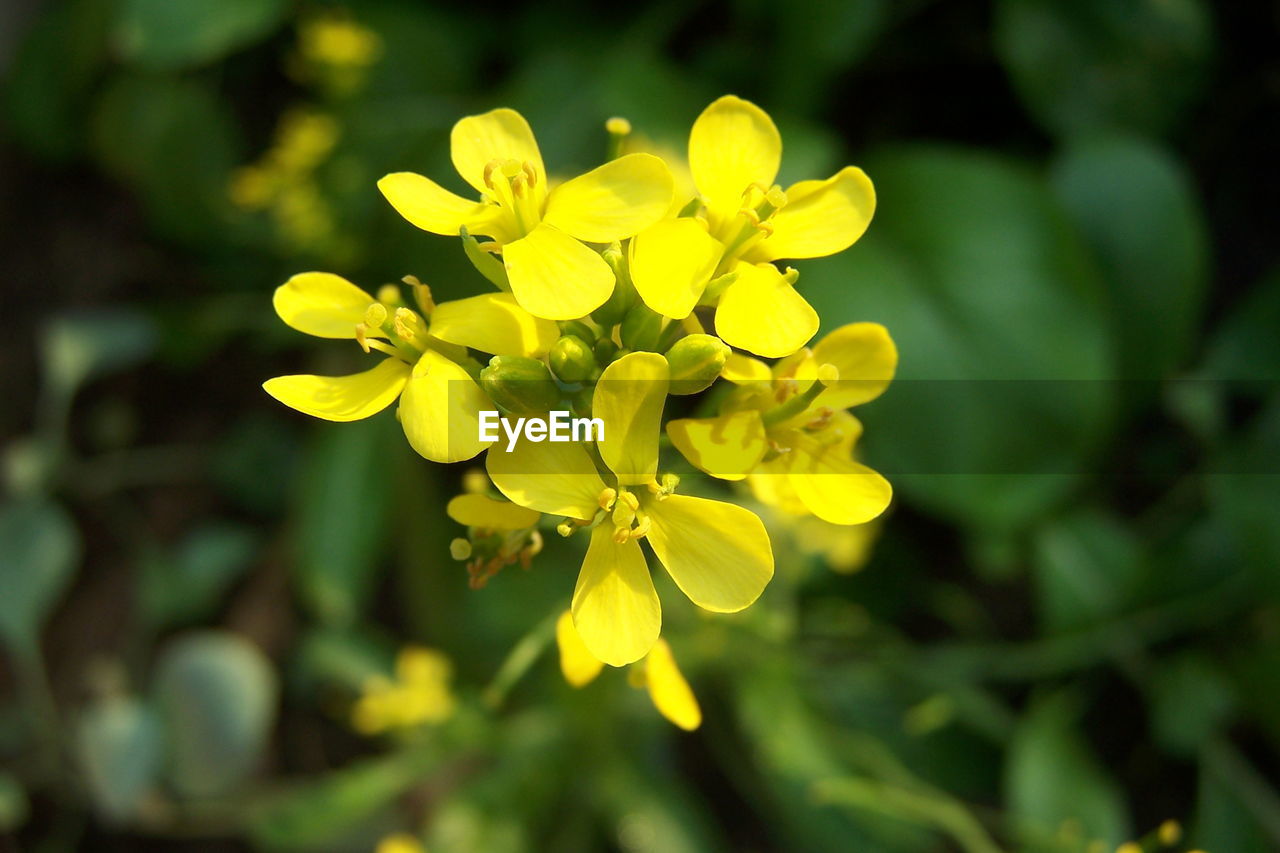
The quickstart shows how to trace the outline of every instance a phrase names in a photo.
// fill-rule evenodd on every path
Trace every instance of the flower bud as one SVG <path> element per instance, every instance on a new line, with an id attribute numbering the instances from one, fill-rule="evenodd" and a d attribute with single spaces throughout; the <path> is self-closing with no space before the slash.
<path id="1" fill-rule="evenodd" d="M 575 335 L 564 335 L 558 339 L 548 354 L 548 360 L 551 370 L 558 379 L 566 383 L 577 383 L 588 379 L 597 368 L 593 352 L 583 340 Z"/>
<path id="2" fill-rule="evenodd" d="M 656 351 L 658 342 L 662 334 L 666 319 L 642 303 L 637 303 L 630 308 L 623 319 L 620 332 L 623 345 L 634 351 Z"/>
<path id="3" fill-rule="evenodd" d="M 533 358 L 514 356 L 494 356 L 486 368 L 480 370 L 480 384 L 491 400 L 507 412 L 518 416 L 543 415 L 558 405 L 561 397 L 560 392 L 546 364 Z"/>
<path id="4" fill-rule="evenodd" d="M 677 395 L 694 394 L 706 389 L 719 377 L 730 352 L 730 348 L 716 336 L 702 334 L 693 334 L 685 337 L 675 343 L 665 354 L 670 368 L 670 393 Z"/>
<path id="5" fill-rule="evenodd" d="M 597 338 L 595 330 L 588 324 L 580 320 L 560 321 L 559 326 L 562 335 L 572 335 L 577 337 L 589 345 L 594 343 Z"/>
<path id="6" fill-rule="evenodd" d="M 604 367 L 611 363 L 617 356 L 619 349 L 615 342 L 607 338 L 602 338 L 597 341 L 593 347 L 593 351 L 598 365 Z"/>

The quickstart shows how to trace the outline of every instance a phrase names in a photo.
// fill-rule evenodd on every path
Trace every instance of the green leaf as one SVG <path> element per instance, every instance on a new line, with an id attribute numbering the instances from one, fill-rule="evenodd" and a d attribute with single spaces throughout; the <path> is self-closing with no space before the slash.
<path id="1" fill-rule="evenodd" d="M 1080 628 L 1120 614 L 1128 603 L 1142 577 L 1143 557 L 1140 544 L 1134 535 L 1113 518 L 1097 510 L 1086 510 L 1057 520 L 1044 528 L 1036 535 L 1033 564 L 1041 622 L 1047 632 L 1059 632 Z"/>
<path id="2" fill-rule="evenodd" d="M 73 157 L 83 144 L 86 104 L 108 58 L 106 31 L 113 7 L 113 0 L 73 0 L 51 5 L 25 36 L 5 80 L 3 104 L 9 132 L 32 152 L 50 160 L 66 161 Z"/>
<path id="3" fill-rule="evenodd" d="M 1077 729 L 1075 712 L 1067 698 L 1055 697 L 1036 703 L 1021 721 L 1010 745 L 1005 767 L 1006 800 L 1018 833 L 1034 849 L 1045 849 L 1044 842 L 1056 836 L 1064 824 L 1077 826 L 1085 839 L 1103 839 L 1111 848 L 1130 837 L 1128 818 L 1121 790 L 1097 759 Z"/>
<path id="4" fill-rule="evenodd" d="M 1069 144 L 1053 163 L 1051 179 L 1056 195 L 1100 261 L 1107 288 L 1112 329 L 1117 340 L 1120 377 L 1127 379 L 1156 379 L 1178 368 L 1187 356 L 1201 317 L 1208 270 L 1208 233 L 1191 181 L 1181 164 L 1162 147 L 1137 137 L 1116 134 L 1092 137 Z"/>
<path id="5" fill-rule="evenodd" d="M 1267 853 L 1275 850 L 1280 841 L 1280 811 L 1277 807 L 1275 790 L 1232 748 L 1210 743 L 1202 761 L 1195 816 L 1188 841 L 1197 849 L 1238 853 Z"/>
<path id="6" fill-rule="evenodd" d="M 280 24 L 288 7 L 287 0 L 145 0 L 122 0 L 115 32 L 119 52 L 125 59 L 145 67 L 157 69 L 184 68 L 209 62 L 265 38 Z"/>
<path id="7" fill-rule="evenodd" d="M 1161 746 L 1178 756 L 1193 757 L 1227 722 L 1237 703 L 1231 683 L 1210 657 L 1199 653 L 1191 652 L 1157 664 L 1151 675 L 1151 718 L 1154 737 Z"/>
<path id="8" fill-rule="evenodd" d="M 1213 46 L 1211 20 L 1201 0 L 1078 0 L 1068 3 L 1051 0 L 1001 0 L 996 6 L 995 47 L 1025 107 L 1040 124 L 1054 134 L 1065 135 L 1086 130 L 1124 129 L 1158 135 L 1175 125 L 1203 89 Z"/>
<path id="9" fill-rule="evenodd" d="M 1258 380 L 1256 387 L 1270 393 L 1276 380 L 1280 380 L 1280 336 L 1275 331 L 1280 328 L 1280 268 L 1272 270 L 1244 299 L 1238 300 L 1212 335 L 1201 374 L 1213 380 Z"/>
<path id="10" fill-rule="evenodd" d="M 13 832 L 22 826 L 27 820 L 30 810 L 30 805 L 25 791 L 16 779 L 7 772 L 0 772 L 0 833 L 8 833 Z"/>
<path id="11" fill-rule="evenodd" d="M 197 620 L 207 615 L 227 588 L 247 569 L 257 550 L 259 536 L 248 526 L 224 521 L 213 521 L 198 527 L 189 534 L 171 554 L 154 554 L 144 559 L 141 589 L 142 607 L 148 623 L 155 627 Z"/>
<path id="12" fill-rule="evenodd" d="M 991 530 L 1017 530 L 1055 503 L 1091 465 L 1089 457 L 1105 434 L 1115 391 L 1108 382 L 1112 364 L 1095 272 L 1091 260 L 1041 180 L 1007 160 L 955 149 L 911 147 L 869 159 L 866 170 L 877 186 L 878 210 L 867 236 L 845 253 L 804 264 L 798 285 L 819 311 L 828 330 L 854 320 L 885 323 L 900 352 L 899 376 L 883 397 L 855 411 L 866 425 L 864 458 L 885 472 L 903 496 L 932 511 Z"/>
<path id="13" fill-rule="evenodd" d="M 36 648 L 39 632 L 53 607 L 71 582 L 81 553 L 79 533 L 67 513 L 57 504 L 40 500 L 29 500 L 0 507 L 0 605 L 0 635 L 16 654 L 32 654 Z"/>
<path id="14" fill-rule="evenodd" d="M 153 692 L 164 723 L 169 747 L 168 779 L 178 791 L 189 797 L 212 797 L 235 791 L 248 777 L 258 764 L 275 716 L 278 687 L 271 664 L 256 647 L 237 635 L 213 631 L 186 635 L 168 644 L 158 661 Z"/>
<path id="15" fill-rule="evenodd" d="M 231 209 L 228 190 L 232 169 L 240 162 L 238 128 L 229 107 L 207 80 L 136 73 L 117 75 L 99 96 L 91 118 L 95 154 L 105 169 L 140 195 L 154 227 L 169 237 L 204 247 L 225 232 Z"/>
<path id="16" fill-rule="evenodd" d="M 158 783 L 163 759 L 163 733 L 159 719 L 152 709 L 134 697 L 114 696 L 91 705 L 83 712 L 76 729 L 76 745 L 84 780 L 99 812 L 113 822 L 124 822 L 136 815 L 139 805 Z"/>
<path id="17" fill-rule="evenodd" d="M 358 829 L 388 806 L 409 787 L 423 779 L 430 766 L 421 751 L 398 753 L 357 763 L 272 796 L 252 810 L 249 821 L 249 833 L 257 846 L 265 850 L 326 851 L 335 849 L 335 840 Z"/>
<path id="18" fill-rule="evenodd" d="M 1211 509 L 1236 539 L 1245 563 L 1261 587 L 1271 594 L 1280 593 L 1280 475 L 1280 394 L 1273 394 L 1257 417 L 1209 461 L 1207 483 Z"/>
<path id="19" fill-rule="evenodd" d="M 317 428 L 314 445 L 302 473 L 295 541 L 297 575 L 303 600 L 318 619 L 331 624 L 348 625 L 359 616 L 372 588 L 376 570 L 385 551 L 392 492 L 389 485 L 395 460 L 406 459 L 396 420 L 384 416 L 347 424 L 327 425 Z"/>
<path id="20" fill-rule="evenodd" d="M 101 308 L 66 313 L 51 320 L 44 330 L 41 342 L 45 379 L 54 394 L 68 398 L 84 383 L 93 379 L 132 367 L 145 359 L 152 351 L 156 338 L 155 325 L 149 317 L 137 311 L 125 308 Z"/>

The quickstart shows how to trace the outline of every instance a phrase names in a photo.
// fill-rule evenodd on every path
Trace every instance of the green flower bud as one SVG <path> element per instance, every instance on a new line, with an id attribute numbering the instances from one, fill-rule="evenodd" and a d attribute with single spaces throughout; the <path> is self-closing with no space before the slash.
<path id="1" fill-rule="evenodd" d="M 616 359 L 619 351 L 619 347 L 613 340 L 606 338 L 602 338 L 595 343 L 593 350 L 597 364 L 602 367 L 606 366 Z"/>
<path id="2" fill-rule="evenodd" d="M 603 251 L 602 256 L 614 272 L 615 284 L 609 299 L 592 313 L 592 319 L 607 329 L 621 322 L 630 307 L 637 301 L 634 287 L 630 279 L 626 258 L 620 247 L 616 243 Z"/>
<path id="3" fill-rule="evenodd" d="M 564 321 L 559 323 L 559 327 L 562 335 L 568 336 L 569 335 L 576 336 L 589 345 L 594 343 L 596 339 L 596 333 L 594 329 L 586 323 L 579 320 Z"/>
<path id="4" fill-rule="evenodd" d="M 577 383 L 588 379 L 597 368 L 592 350 L 582 339 L 575 335 L 564 335 L 558 339 L 549 352 L 548 359 L 551 370 L 557 378 L 566 383 Z"/>
<path id="5" fill-rule="evenodd" d="M 622 344 L 633 351 L 656 351 L 666 321 L 663 316 L 653 311 L 642 303 L 636 303 L 627 313 L 622 322 L 621 331 Z"/>
<path id="6" fill-rule="evenodd" d="M 697 393 L 709 387 L 720 375 L 731 349 L 717 337 L 704 334 L 691 334 L 676 342 L 665 354 L 670 368 L 670 394 L 687 395 Z"/>
<path id="7" fill-rule="evenodd" d="M 517 356 L 494 356 L 486 368 L 480 370 L 480 384 L 491 400 L 507 412 L 518 416 L 543 415 L 559 405 L 561 394 L 546 364 L 536 359 Z"/>

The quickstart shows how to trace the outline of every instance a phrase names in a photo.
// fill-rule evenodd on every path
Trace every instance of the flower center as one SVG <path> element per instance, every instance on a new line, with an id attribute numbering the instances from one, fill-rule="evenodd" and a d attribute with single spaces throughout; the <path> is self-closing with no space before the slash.
<path id="1" fill-rule="evenodd" d="M 483 179 L 494 201 L 512 212 L 519 236 L 527 235 L 541 220 L 541 200 L 545 189 L 538 184 L 537 171 L 529 161 L 493 159 L 485 166 Z"/>
<path id="2" fill-rule="evenodd" d="M 726 247 L 720 263 L 720 271 L 727 271 L 731 266 L 732 262 L 743 255 L 752 247 L 773 233 L 772 217 L 787 204 L 787 196 L 778 184 L 768 188 L 760 184 L 752 184 L 744 190 L 738 215 L 729 220 L 721 229 L 721 238 Z"/>

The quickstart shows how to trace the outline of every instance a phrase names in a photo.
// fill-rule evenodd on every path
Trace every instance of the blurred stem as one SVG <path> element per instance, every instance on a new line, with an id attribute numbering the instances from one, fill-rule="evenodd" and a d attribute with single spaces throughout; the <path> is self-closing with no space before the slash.
<path id="1" fill-rule="evenodd" d="M 946 833 L 963 849 L 969 853 L 1002 853 L 978 820 L 960 805 L 946 798 L 858 777 L 848 777 L 815 781 L 812 789 L 815 797 L 819 802 L 838 804 L 874 811 L 914 823 L 923 823 Z"/>
<path id="2" fill-rule="evenodd" d="M 563 608 L 557 607 L 514 645 L 492 680 L 483 692 L 482 696 L 485 706 L 495 711 L 500 708 L 509 692 L 520 679 L 525 675 L 551 643 L 554 637 L 556 621 Z"/>
<path id="3" fill-rule="evenodd" d="M 1266 834 L 1280 847 L 1280 796 L 1234 744 L 1225 738 L 1215 738 L 1206 746 L 1203 759 L 1207 769 L 1233 790 Z"/>
<path id="4" fill-rule="evenodd" d="M 1173 637 L 1198 626 L 1213 624 L 1226 617 L 1248 601 L 1249 586 L 1238 578 L 1232 578 L 1204 592 L 1188 595 L 1075 632 L 1024 643 L 989 643 L 955 644 L 925 650 L 910 663 L 914 666 L 924 665 L 945 675 L 954 682 L 979 680 L 1020 681 L 1050 678 L 1106 660 L 1130 656 L 1135 650 Z"/>

